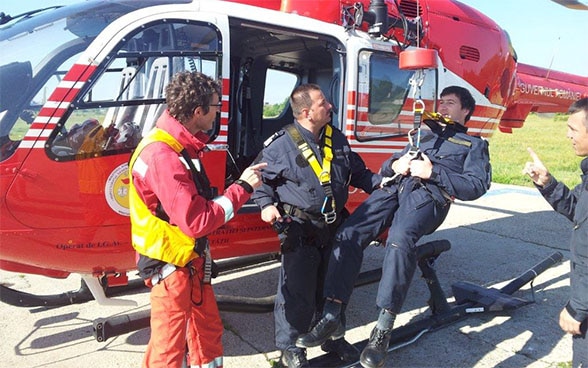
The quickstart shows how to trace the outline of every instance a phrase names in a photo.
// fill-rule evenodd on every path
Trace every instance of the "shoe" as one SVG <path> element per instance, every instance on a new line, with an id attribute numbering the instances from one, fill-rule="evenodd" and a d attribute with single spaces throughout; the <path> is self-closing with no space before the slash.
<path id="1" fill-rule="evenodd" d="M 341 323 L 339 318 L 331 319 L 324 317 L 322 317 L 309 333 L 300 335 L 296 341 L 296 346 L 302 348 L 307 348 L 319 346 L 329 339 L 342 337 L 344 334 L 344 328 Z M 334 336 L 335 333 L 339 336 Z"/>
<path id="2" fill-rule="evenodd" d="M 359 350 L 348 342 L 343 338 L 333 340 L 328 340 L 321 345 L 322 350 L 327 353 L 333 353 L 339 356 L 342 361 L 347 363 L 358 362 L 360 354 Z"/>
<path id="3" fill-rule="evenodd" d="M 296 349 L 288 349 L 283 351 L 282 354 L 281 361 L 283 366 L 289 368 L 293 368 L 310 367 L 309 363 L 306 356 L 306 351 L 303 349 L 294 348 Z"/>
<path id="4" fill-rule="evenodd" d="M 372 331 L 368 343 L 361 353 L 360 360 L 360 364 L 365 368 L 380 368 L 384 365 L 391 336 L 391 330 L 382 330 L 375 327 Z"/>

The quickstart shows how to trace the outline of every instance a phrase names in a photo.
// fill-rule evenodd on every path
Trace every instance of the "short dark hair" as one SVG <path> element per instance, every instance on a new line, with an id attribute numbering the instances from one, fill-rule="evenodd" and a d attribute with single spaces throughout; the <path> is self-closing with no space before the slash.
<path id="1" fill-rule="evenodd" d="M 452 94 L 456 95 L 459 99 L 462 107 L 469 111 L 465 118 L 464 124 L 469 120 L 475 109 L 475 100 L 467 89 L 459 86 L 448 86 L 441 91 L 440 97 L 443 97 L 447 95 Z"/>
<path id="2" fill-rule="evenodd" d="M 289 101 L 295 118 L 299 116 L 304 108 L 310 108 L 313 102 L 310 96 L 310 91 L 316 90 L 321 92 L 321 89 L 319 85 L 311 83 L 306 83 L 308 84 L 303 84 L 294 89 L 290 96 Z"/>
<path id="3" fill-rule="evenodd" d="M 220 85 L 217 81 L 202 73 L 198 72 L 178 72 L 173 77 L 171 81 L 166 87 L 166 101 L 169 114 L 184 125 L 191 120 L 194 114 L 194 110 L 199 106 L 203 108 L 204 112 L 208 114 L 212 97 L 215 93 L 221 98 L 221 90 Z"/>
<path id="4" fill-rule="evenodd" d="M 585 119 L 584 124 L 588 130 L 588 96 L 583 98 L 576 101 L 570 106 L 568 110 L 568 114 L 574 114 L 578 112 L 583 111 L 585 112 Z"/>

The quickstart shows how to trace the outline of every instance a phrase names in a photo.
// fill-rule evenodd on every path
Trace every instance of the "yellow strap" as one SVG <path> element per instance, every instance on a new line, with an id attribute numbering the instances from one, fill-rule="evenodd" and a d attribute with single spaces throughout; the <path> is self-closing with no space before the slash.
<path id="1" fill-rule="evenodd" d="M 437 112 L 433 112 L 425 111 L 423 113 L 424 119 L 427 119 L 436 121 L 440 122 L 444 124 L 454 124 L 454 122 L 449 118 L 445 117 L 441 114 Z"/>
<path id="2" fill-rule="evenodd" d="M 325 130 L 325 135 L 323 151 L 324 158 L 321 166 L 318 161 L 312 150 L 304 140 L 298 147 L 302 153 L 304 158 L 308 161 L 318 179 L 322 184 L 326 184 L 330 183 L 331 175 L 330 177 L 331 163 L 333 157 L 332 148 L 332 128 L 330 125 L 326 125 Z"/>
<path id="3" fill-rule="evenodd" d="M 323 148 L 323 160 L 322 165 L 318 163 L 317 157 L 294 125 L 290 125 L 286 129 L 305 159 L 308 161 L 315 174 L 319 180 L 325 192 L 325 198 L 320 212 L 325 216 L 325 221 L 329 224 L 334 222 L 337 219 L 335 198 L 332 192 L 331 183 L 331 164 L 333 156 L 332 147 L 332 133 L 333 129 L 330 125 L 326 125 Z"/>
<path id="4" fill-rule="evenodd" d="M 154 128 L 141 140 L 134 153 L 130 160 L 129 167 L 132 171 L 132 168 L 141 151 L 149 144 L 154 142 L 159 141 L 163 142 L 167 144 L 178 153 L 183 150 L 183 146 L 171 135 L 167 132 L 163 130 L 158 128 Z M 132 180 L 132 175 L 130 175 L 130 179 Z"/>

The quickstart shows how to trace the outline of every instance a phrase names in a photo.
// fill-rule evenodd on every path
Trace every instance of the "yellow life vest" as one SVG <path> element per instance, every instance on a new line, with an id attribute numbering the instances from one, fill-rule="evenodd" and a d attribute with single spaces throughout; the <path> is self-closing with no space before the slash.
<path id="1" fill-rule="evenodd" d="M 162 142 L 167 144 L 179 154 L 183 150 L 183 146 L 172 136 L 163 130 L 156 128 L 142 139 L 132 156 L 129 165 L 129 199 L 131 226 L 132 244 L 135 250 L 142 255 L 183 267 L 190 261 L 198 256 L 194 250 L 195 238 L 186 235 L 176 226 L 153 215 L 149 209 L 138 194 L 132 179 L 132 168 L 141 151 L 148 145 L 154 142 Z"/>

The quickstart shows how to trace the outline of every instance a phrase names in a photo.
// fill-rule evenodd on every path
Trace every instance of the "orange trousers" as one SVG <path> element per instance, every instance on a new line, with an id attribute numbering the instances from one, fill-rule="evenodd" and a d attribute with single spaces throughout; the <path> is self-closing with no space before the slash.
<path id="1" fill-rule="evenodd" d="M 191 368 L 220 368 L 223 364 L 223 350 L 222 341 L 223 327 L 212 286 L 201 282 L 203 278 L 203 258 L 197 258 L 192 263 L 192 268 L 184 267 L 177 270 L 153 287 L 150 294 L 151 306 L 151 335 L 147 348 L 143 364 L 143 368 L 181 368 L 183 363 L 187 347 L 188 351 L 187 362 Z"/>

